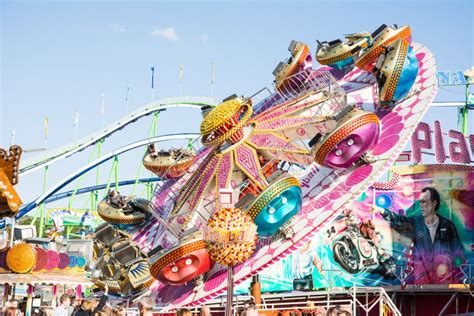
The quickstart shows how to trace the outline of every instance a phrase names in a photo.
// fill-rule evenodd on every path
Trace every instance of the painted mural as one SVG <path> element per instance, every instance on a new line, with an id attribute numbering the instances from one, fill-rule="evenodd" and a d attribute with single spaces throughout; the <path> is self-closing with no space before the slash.
<path id="1" fill-rule="evenodd" d="M 396 166 L 391 168 L 388 181 L 375 184 L 341 213 L 325 231 L 316 236 L 306 245 L 290 256 L 260 274 L 262 282 L 262 291 L 271 292 L 314 289 L 357 285 L 360 286 L 426 284 L 457 284 L 469 282 L 468 275 L 469 264 L 474 264 L 474 166 L 449 164 L 439 164 L 425 165 Z M 245 293 L 249 284 L 246 283 L 239 288 L 240 293 Z M 439 205 L 434 192 L 432 188 L 439 193 Z"/>

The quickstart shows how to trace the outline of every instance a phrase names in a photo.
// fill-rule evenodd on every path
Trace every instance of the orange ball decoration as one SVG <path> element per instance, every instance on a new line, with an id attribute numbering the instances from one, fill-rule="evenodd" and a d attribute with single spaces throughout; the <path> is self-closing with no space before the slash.
<path id="1" fill-rule="evenodd" d="M 258 237 L 256 231 L 257 228 L 250 216 L 238 208 L 223 208 L 213 214 L 209 220 L 205 233 L 206 244 L 212 260 L 227 266 L 233 266 L 244 262 L 253 255 Z"/>
<path id="2" fill-rule="evenodd" d="M 8 252 L 6 259 L 7 265 L 13 272 L 20 273 L 27 273 L 31 271 L 35 267 L 36 263 L 36 253 L 32 246 L 28 244 L 24 243 L 20 243 L 13 246 Z"/>

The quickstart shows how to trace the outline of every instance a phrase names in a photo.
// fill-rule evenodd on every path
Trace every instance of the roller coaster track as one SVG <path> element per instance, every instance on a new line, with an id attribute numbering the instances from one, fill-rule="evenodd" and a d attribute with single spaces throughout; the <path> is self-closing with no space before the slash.
<path id="1" fill-rule="evenodd" d="M 22 162 L 23 166 L 20 171 L 20 175 L 24 176 L 41 168 L 47 166 L 81 151 L 94 144 L 110 136 L 130 124 L 135 122 L 139 119 L 159 111 L 175 108 L 182 108 L 201 109 L 202 106 L 211 105 L 215 105 L 215 100 L 207 97 L 179 97 L 177 98 L 168 98 L 161 100 L 152 102 L 138 109 L 104 128 L 73 143 L 49 151 L 43 154 Z"/>
<path id="2" fill-rule="evenodd" d="M 43 203 L 50 203 L 70 197 L 73 195 L 79 195 L 96 191 L 102 190 L 108 187 L 106 183 L 97 185 L 84 187 L 76 190 L 72 190 L 64 192 L 54 194 L 47 198 Z M 137 180 L 131 178 L 131 180 L 122 180 L 117 183 L 119 187 L 127 186 L 130 185 L 134 185 L 137 181 Z M 138 180 L 138 183 L 151 183 L 160 181 L 161 179 L 157 177 L 150 178 L 142 178 Z"/>
<path id="3" fill-rule="evenodd" d="M 106 183 L 97 185 L 84 187 L 76 190 L 72 190 L 64 192 L 54 194 L 44 200 L 45 204 L 68 198 L 74 195 L 79 195 L 105 189 L 109 185 L 105 184 Z M 156 176 L 151 178 L 144 178 L 138 179 L 138 183 L 152 183 L 157 182 L 162 180 Z M 118 182 L 118 186 L 123 187 L 123 186 L 134 185 L 137 181 L 135 178 L 130 180 L 123 180 Z M 0 228 L 4 228 L 5 223 L 4 220 L 0 220 Z"/>
<path id="4" fill-rule="evenodd" d="M 117 156 L 134 149 L 139 148 L 152 143 L 156 143 L 175 140 L 184 140 L 195 139 L 201 136 L 199 133 L 180 133 L 178 134 L 173 134 L 158 136 L 138 141 L 122 147 L 107 154 L 74 171 L 74 172 L 57 183 L 51 188 L 33 201 L 22 206 L 15 217 L 19 218 L 46 201 L 60 190 L 73 181 L 83 175 L 109 160 Z M 0 221 L 0 228 L 4 226 L 4 221 Z"/>

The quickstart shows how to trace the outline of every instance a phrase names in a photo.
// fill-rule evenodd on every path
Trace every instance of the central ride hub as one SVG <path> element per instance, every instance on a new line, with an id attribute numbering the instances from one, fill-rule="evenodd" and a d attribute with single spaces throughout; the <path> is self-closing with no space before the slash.
<path id="1" fill-rule="evenodd" d="M 244 135 L 243 127 L 246 126 L 253 112 L 252 109 L 252 105 L 250 100 L 243 101 L 239 99 L 233 99 L 222 103 L 217 106 L 206 115 L 201 124 L 200 130 L 202 137 L 202 143 L 207 147 L 222 145 L 225 141 L 234 144 L 240 141 Z"/>

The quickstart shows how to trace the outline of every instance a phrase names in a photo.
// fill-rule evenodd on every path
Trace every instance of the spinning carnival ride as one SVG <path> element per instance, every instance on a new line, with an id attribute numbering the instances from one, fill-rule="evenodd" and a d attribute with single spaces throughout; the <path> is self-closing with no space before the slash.
<path id="1" fill-rule="evenodd" d="M 291 253 L 306 242 L 340 212 L 343 206 L 351 202 L 383 175 L 396 159 L 437 93 L 435 61 L 429 50 L 418 44 L 412 43 L 410 27 L 383 26 L 371 34 L 366 32 L 348 35 L 346 39 L 320 43 L 315 59 L 328 67 L 313 69 L 309 46 L 293 40 L 290 44 L 291 59 L 278 64 L 274 72 L 276 91 L 260 102 L 255 102 L 256 97 L 230 97 L 214 108 L 204 111 L 200 130 L 203 147 L 195 153 L 182 150 L 158 152 L 152 147 L 144 159 L 144 165 L 164 180 L 157 189 L 148 209 L 152 216 L 142 215 L 147 203 L 123 204 L 106 199 L 100 203 L 99 212 L 113 211 L 117 222 L 133 236 L 133 244 L 126 243 L 127 251 L 140 252 L 139 262 L 148 255 L 149 273 L 159 281 L 151 286 L 160 304 L 170 309 L 185 305 L 200 304 L 223 293 L 227 286 L 226 268 L 212 260 L 208 250 L 209 244 L 203 235 L 212 214 L 226 207 L 236 207 L 247 213 L 257 226 L 258 239 L 255 251 L 248 260 L 234 267 L 234 283 L 239 283 Z M 112 250 L 111 240 L 123 238 L 116 230 L 100 243 L 109 244 L 110 258 L 121 250 Z M 134 215 L 141 222 L 121 222 L 119 218 Z M 226 256 L 246 256 L 237 246 L 234 251 L 228 251 Z M 231 242 L 239 237 L 237 233 L 224 236 Z"/>

